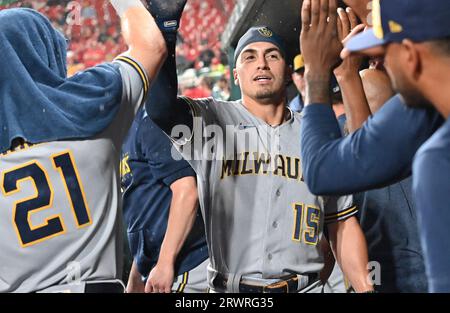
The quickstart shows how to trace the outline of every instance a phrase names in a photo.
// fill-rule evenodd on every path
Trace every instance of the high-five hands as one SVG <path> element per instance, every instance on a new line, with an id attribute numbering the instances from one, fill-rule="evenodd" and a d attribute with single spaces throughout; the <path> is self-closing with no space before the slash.
<path id="1" fill-rule="evenodd" d="M 302 25 L 302 30 L 300 36 L 300 45 L 305 64 L 305 74 L 308 72 L 313 72 L 317 74 L 330 75 L 332 70 L 339 64 L 340 60 L 339 55 L 342 49 L 342 44 L 338 34 L 338 22 L 337 5 L 336 0 L 304 0 L 301 11 Z"/>
<path id="2" fill-rule="evenodd" d="M 352 9 L 349 7 L 345 10 L 339 7 L 337 12 L 339 17 L 337 22 L 337 26 L 338 34 L 340 41 L 344 44 L 351 38 L 360 32 L 364 30 L 364 24 L 358 24 L 358 19 L 356 15 Z M 359 55 L 352 54 L 343 59 L 343 61 L 335 70 L 334 68 L 334 73 L 337 79 L 344 78 L 349 75 L 358 75 L 359 69 L 361 65 L 363 58 Z"/>
<path id="3" fill-rule="evenodd" d="M 330 79 L 332 70 L 338 65 L 341 60 L 339 56 L 342 49 L 342 44 L 338 34 L 337 20 L 338 20 L 336 0 L 304 0 L 301 11 L 302 25 L 302 30 L 300 36 L 300 45 L 305 64 L 305 75 L 306 87 L 305 104 L 308 105 L 314 103 L 330 103 Z"/>

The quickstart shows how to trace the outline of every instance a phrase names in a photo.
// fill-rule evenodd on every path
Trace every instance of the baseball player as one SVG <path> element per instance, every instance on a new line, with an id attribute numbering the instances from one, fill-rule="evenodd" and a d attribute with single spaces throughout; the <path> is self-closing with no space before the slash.
<path id="1" fill-rule="evenodd" d="M 300 136 L 301 152 L 305 182 L 312 193 L 322 195 L 341 195 L 354 193 L 389 185 L 409 176 L 411 172 L 412 160 L 419 147 L 442 125 L 443 120 L 439 113 L 433 109 L 421 110 L 414 110 L 406 109 L 404 101 L 401 96 L 397 94 L 386 102 L 377 113 L 367 120 L 360 129 L 350 136 L 342 138 L 333 110 L 329 105 L 325 105 L 322 95 L 328 92 L 329 80 L 323 78 L 330 75 L 323 64 L 318 64 L 315 71 L 310 71 L 307 80 L 313 81 L 316 92 L 311 93 L 312 99 L 309 103 L 323 105 L 306 105 L 303 111 L 303 115 Z M 365 21 L 368 13 L 365 9 L 369 1 L 344 0 L 350 4 L 361 20 Z M 318 52 L 328 52 L 329 41 L 320 40 L 324 45 L 318 50 L 315 46 L 311 50 L 312 59 L 319 61 Z M 303 51 L 307 45 L 305 41 L 301 46 Z M 325 69 L 325 77 L 320 71 Z M 305 62 L 311 61 L 306 57 Z"/>
<path id="2" fill-rule="evenodd" d="M 203 213 L 211 263 L 208 267 L 208 283 L 213 292 L 292 292 L 305 291 L 318 285 L 318 274 L 324 266 L 322 252 L 319 246 L 324 231 L 327 231 L 338 261 L 354 287 L 359 292 L 370 291 L 374 288 L 367 280 L 367 253 L 364 238 L 354 215 L 357 210 L 353 205 L 351 197 L 327 198 L 313 196 L 303 183 L 299 155 L 300 145 L 292 140 L 300 130 L 300 116 L 286 108 L 285 88 L 288 75 L 284 46 L 281 39 L 267 27 L 252 27 L 240 40 L 236 49 L 234 77 L 243 94 L 242 100 L 232 102 L 218 101 L 211 98 L 196 100 L 181 98 L 177 101 L 176 92 L 174 52 L 169 50 L 169 55 L 154 85 L 164 91 L 165 99 L 146 101 L 146 110 L 150 117 L 173 138 L 185 158 L 196 171 L 200 205 Z M 235 137 L 242 138 L 236 142 Z"/>
<path id="3" fill-rule="evenodd" d="M 151 78 L 154 77 L 166 54 L 165 42 L 153 18 L 139 1 L 114 0 L 113 4 L 122 20 L 125 40 L 131 49 L 125 54 L 120 56 L 112 63 L 106 63 L 89 69 L 70 78 L 66 78 L 66 40 L 51 24 L 48 19 L 36 11 L 28 9 L 8 9 L 0 12 L 0 49 L 2 53 L 0 80 L 0 122 L 2 126 L 0 141 L 0 229 L 1 238 L 0 292 L 124 292 L 123 284 L 119 281 L 122 256 L 119 166 L 120 147 L 137 109 L 145 97 Z"/>
<path id="4" fill-rule="evenodd" d="M 353 195 L 359 209 L 359 220 L 367 241 L 370 266 L 376 270 L 375 289 L 379 292 L 427 292 L 427 284 L 423 256 L 418 233 L 416 214 L 411 187 L 412 178 L 410 177 L 397 183 L 381 188 Z M 360 77 L 361 56 L 354 55 L 350 58 L 347 58 L 333 71 L 339 81 L 345 101 L 345 110 L 353 117 L 347 127 L 350 133 L 354 133 L 361 126 L 371 113 L 376 113 L 385 102 L 394 95 L 388 76 L 381 70 L 373 68 L 363 71 Z M 338 12 L 343 25 L 340 39 L 345 38 L 352 28 L 360 27 L 352 9 L 348 8 L 347 13 L 341 8 Z M 366 89 L 370 93 L 367 97 Z"/>
<path id="5" fill-rule="evenodd" d="M 450 186 L 448 176 L 450 169 L 450 125 L 449 121 L 450 107 L 448 103 L 448 75 L 450 55 L 449 43 L 450 29 L 450 2 L 443 0 L 430 0 L 425 6 L 423 1 L 394 1 L 378 0 L 373 2 L 374 24 L 373 29 L 356 36 L 347 42 L 343 55 L 353 52 L 360 52 L 372 56 L 384 56 L 386 68 L 394 87 L 404 98 L 407 105 L 412 107 L 427 108 L 432 105 L 446 120 L 440 129 L 418 150 L 413 163 L 413 189 L 417 205 L 419 226 L 422 245 L 424 250 L 430 292 L 450 292 L 450 273 L 448 266 L 450 259 L 450 250 L 443 239 L 449 236 L 448 226 L 450 215 L 448 211 Z"/>
<path id="6" fill-rule="evenodd" d="M 128 286 L 127 292 L 144 291 L 144 284 L 141 277 L 146 281 L 146 291 L 151 292 L 203 292 L 207 291 L 206 270 L 208 255 L 203 221 L 198 206 L 198 199 L 194 170 L 179 155 L 174 158 L 171 153 L 171 141 L 148 117 L 144 108 L 140 108 L 122 147 L 121 181 L 122 179 L 124 216 L 128 227 L 127 233 L 131 251 L 134 257 L 134 261 Z M 183 248 L 178 242 L 185 242 Z M 186 229 L 192 227 L 190 234 Z M 195 218 L 194 225 L 189 224 Z"/>

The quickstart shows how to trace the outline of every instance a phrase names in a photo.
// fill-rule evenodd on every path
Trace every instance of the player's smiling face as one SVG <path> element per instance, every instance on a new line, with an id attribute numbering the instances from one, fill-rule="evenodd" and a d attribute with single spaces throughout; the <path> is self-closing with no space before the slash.
<path id="1" fill-rule="evenodd" d="M 278 100 L 280 96 L 284 97 L 287 75 L 287 69 L 285 61 L 278 47 L 271 43 L 263 42 L 258 42 L 247 45 L 241 53 L 237 61 L 236 69 L 234 71 L 234 75 L 235 83 L 240 86 L 242 94 L 263 103 L 273 100 Z"/>

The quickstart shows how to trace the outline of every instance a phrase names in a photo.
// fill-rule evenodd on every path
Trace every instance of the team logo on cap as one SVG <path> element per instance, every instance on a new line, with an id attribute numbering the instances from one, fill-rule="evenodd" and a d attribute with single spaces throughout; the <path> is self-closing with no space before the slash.
<path id="1" fill-rule="evenodd" d="M 261 27 L 263 28 L 259 28 L 258 31 L 262 36 L 267 37 L 271 37 L 273 36 L 273 32 L 269 29 L 266 27 Z"/>
<path id="2" fill-rule="evenodd" d="M 391 32 L 394 33 L 399 33 L 403 31 L 403 29 L 402 25 L 401 25 L 396 22 L 391 20 L 390 22 L 389 20 L 389 27 Z"/>

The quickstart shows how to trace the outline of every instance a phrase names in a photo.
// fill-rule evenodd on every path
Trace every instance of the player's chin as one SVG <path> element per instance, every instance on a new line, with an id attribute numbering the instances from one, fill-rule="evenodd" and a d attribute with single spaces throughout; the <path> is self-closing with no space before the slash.
<path id="1" fill-rule="evenodd" d="M 267 87 L 261 87 L 263 88 L 258 88 L 257 92 L 256 90 L 255 98 L 259 100 L 263 100 L 270 99 L 274 98 L 277 94 L 274 89 L 275 88 Z"/>

